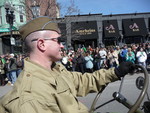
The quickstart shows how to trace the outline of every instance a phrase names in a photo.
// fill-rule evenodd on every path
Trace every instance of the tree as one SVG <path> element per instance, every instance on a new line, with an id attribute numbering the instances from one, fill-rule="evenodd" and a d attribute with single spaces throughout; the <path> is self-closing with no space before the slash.
<path id="1" fill-rule="evenodd" d="M 75 5 L 75 1 L 73 0 L 68 0 L 70 1 L 68 5 L 63 4 L 58 2 L 57 5 L 61 13 L 60 16 L 63 17 L 69 15 L 75 14 L 79 14 L 80 13 L 80 9 L 77 9 L 79 8 Z"/>
<path id="2" fill-rule="evenodd" d="M 27 21 L 28 20 L 30 20 L 39 16 L 48 16 L 54 18 L 58 17 L 57 16 L 57 12 L 58 14 L 57 9 L 58 9 L 57 7 L 56 0 L 20 0 L 20 1 L 23 5 L 26 12 Z"/>
<path id="3" fill-rule="evenodd" d="M 75 4 L 74 0 L 68 0 L 70 1 L 68 5 L 64 5 L 64 4 L 57 2 L 56 4 L 56 0 L 20 0 L 20 2 L 24 7 L 26 14 L 27 20 L 30 20 L 39 16 L 48 16 L 54 18 L 65 17 L 63 16 L 74 14 L 79 14 L 80 12 L 80 11 L 76 5 Z M 60 13 L 61 11 L 61 15 Z"/>
<path id="4" fill-rule="evenodd" d="M 59 9 L 61 14 L 60 13 L 60 17 L 66 17 L 72 15 L 79 15 L 80 13 L 80 8 L 79 10 L 77 5 L 76 7 L 75 0 L 69 0 L 68 4 L 67 5 L 65 4 L 59 3 L 58 1 L 57 5 Z M 61 19 L 62 24 L 64 22 L 66 24 L 71 23 L 72 20 L 73 22 L 72 17 L 71 19 Z M 79 35 L 73 34 L 72 33 L 71 36 L 74 37 L 73 40 L 78 40 L 79 39 Z M 71 29 L 71 25 L 70 27 L 66 27 L 65 37 L 69 37 L 67 36 L 70 35 L 70 34 L 67 33 L 68 30 Z M 77 20 L 78 17 L 77 16 L 73 18 L 75 20 Z M 72 30 L 74 29 L 76 28 L 72 28 Z M 74 26 L 73 24 L 72 26 Z"/>

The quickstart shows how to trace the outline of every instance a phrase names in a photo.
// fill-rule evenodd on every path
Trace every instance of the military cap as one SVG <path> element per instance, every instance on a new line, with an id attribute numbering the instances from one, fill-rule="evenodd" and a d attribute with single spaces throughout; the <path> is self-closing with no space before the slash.
<path id="1" fill-rule="evenodd" d="M 57 25 L 56 21 L 53 20 L 48 17 L 44 16 L 40 17 L 39 17 L 32 20 L 26 24 L 22 26 L 19 30 L 19 31 L 21 35 L 23 40 L 30 34 L 37 31 L 50 30 L 55 31 L 59 33 L 60 32 L 58 27 L 58 23 Z"/>

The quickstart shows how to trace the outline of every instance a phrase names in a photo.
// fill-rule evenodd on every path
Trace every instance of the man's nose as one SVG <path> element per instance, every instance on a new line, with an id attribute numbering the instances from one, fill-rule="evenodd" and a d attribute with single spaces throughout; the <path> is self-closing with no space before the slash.
<path id="1" fill-rule="evenodd" d="M 61 42 L 60 45 L 61 49 L 65 48 L 64 47 L 64 46 Z"/>

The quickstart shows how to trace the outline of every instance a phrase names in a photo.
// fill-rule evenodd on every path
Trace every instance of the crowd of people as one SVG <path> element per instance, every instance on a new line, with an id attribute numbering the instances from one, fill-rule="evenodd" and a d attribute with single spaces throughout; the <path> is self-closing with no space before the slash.
<path id="1" fill-rule="evenodd" d="M 142 44 L 139 44 L 125 45 L 122 47 L 117 46 L 107 47 L 108 48 L 101 47 L 93 48 L 90 46 L 86 48 L 84 46 L 76 51 L 72 50 L 74 49 L 69 49 L 67 52 L 64 48 L 62 51 L 62 56 L 63 56 L 60 62 L 70 71 L 75 71 L 84 73 L 87 72 L 91 73 L 95 71 L 103 68 L 107 69 L 112 67 L 116 67 L 119 66 L 120 63 L 124 61 L 130 61 L 136 64 L 139 64 L 145 67 L 146 69 L 150 64 L 150 43 L 146 43 Z M 19 74 L 23 68 L 23 60 L 25 57 L 25 55 L 21 54 L 16 55 L 12 53 L 13 54 L 9 54 L 1 55 L 0 58 L 0 85 L 2 86 L 6 84 L 7 83 L 13 86 Z"/>
<path id="2" fill-rule="evenodd" d="M 23 68 L 23 63 L 24 55 L 20 54 L 16 54 L 10 53 L 12 54 L 8 54 L 2 55 L 0 57 L 0 85 L 3 86 L 7 83 L 11 85 L 12 87 L 13 85 L 16 81 L 16 80 Z"/>
<path id="3" fill-rule="evenodd" d="M 63 56 L 62 60 L 61 61 L 62 63 L 68 70 L 81 72 L 83 73 L 87 72 L 91 72 L 104 68 L 108 69 L 109 68 L 114 67 L 118 67 L 121 62 L 126 61 L 130 61 L 134 63 L 135 64 L 139 64 L 146 68 L 150 65 L 150 43 L 145 43 L 143 44 L 137 44 L 125 45 L 122 47 L 117 46 L 113 47 L 114 46 L 105 48 L 104 47 L 98 48 L 100 47 L 94 48 L 93 48 L 90 46 L 87 48 L 84 47 L 80 48 L 79 47 L 77 51 L 70 49 L 69 52 L 68 52 L 64 50 L 62 54 Z"/>

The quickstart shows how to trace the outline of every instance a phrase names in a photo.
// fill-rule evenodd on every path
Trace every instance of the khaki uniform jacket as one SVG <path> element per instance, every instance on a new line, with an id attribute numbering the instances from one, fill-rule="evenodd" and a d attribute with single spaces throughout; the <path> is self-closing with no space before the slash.
<path id="1" fill-rule="evenodd" d="M 79 101 L 78 101 L 76 97 L 79 96 L 84 96 L 91 92 L 96 92 L 102 88 L 102 85 L 105 85 L 110 82 L 118 80 L 118 78 L 115 74 L 114 72 L 114 68 L 110 69 L 107 71 L 103 69 L 95 72 L 91 74 L 88 73 L 82 74 L 78 72 L 70 72 L 65 69 L 61 64 L 57 64 L 53 67 L 51 71 L 46 69 L 39 65 L 30 61 L 28 60 L 30 59 L 25 59 L 24 64 L 24 68 L 19 77 L 12 90 L 0 99 L 0 113 L 88 113 L 88 109 Z"/>

